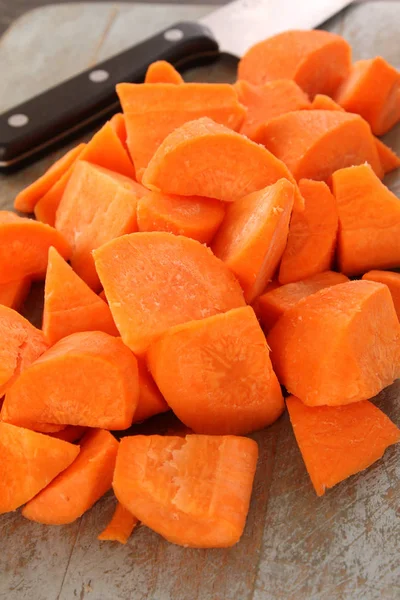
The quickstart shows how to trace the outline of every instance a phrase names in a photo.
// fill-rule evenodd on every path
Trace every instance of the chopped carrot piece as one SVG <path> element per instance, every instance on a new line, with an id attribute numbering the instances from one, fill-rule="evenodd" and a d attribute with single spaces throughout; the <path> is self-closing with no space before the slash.
<path id="1" fill-rule="evenodd" d="M 389 147 L 376 137 L 375 142 L 379 157 L 384 173 L 384 175 L 400 167 L 400 157 Z"/>
<path id="2" fill-rule="evenodd" d="M 391 294 L 396 312 L 399 319 L 400 319 L 400 273 L 396 272 L 375 270 L 371 270 L 363 275 L 362 279 L 381 283 L 387 285 Z"/>
<path id="3" fill-rule="evenodd" d="M 264 189 L 246 196 L 228 205 L 225 218 L 212 244 L 212 249 L 217 256 L 222 259 L 237 277 L 244 291 L 246 300 L 249 304 L 263 291 L 277 269 L 286 245 L 289 229 L 289 224 L 294 198 L 294 185 L 285 179 L 281 179 L 276 183 Z"/>
<path id="4" fill-rule="evenodd" d="M 256 85 L 260 85 L 278 79 L 293 79 L 312 99 L 317 92 L 331 97 L 339 85 L 349 75 L 351 64 L 351 47 L 341 36 L 326 31 L 316 30 L 294 30 L 280 33 L 269 38 L 251 47 L 245 54 L 239 63 L 238 72 L 238 78 L 246 80 Z"/>
<path id="5" fill-rule="evenodd" d="M 6 391 L 18 377 L 20 373 L 49 348 L 41 331 L 37 329 L 28 321 L 13 309 L 0 305 L 0 334 L 2 342 L 0 353 L 0 397 L 2 397 Z"/>
<path id="6" fill-rule="evenodd" d="M 368 125 L 360 116 L 344 112 L 328 110 L 301 110 L 281 115 L 260 128 L 258 137 L 256 141 L 262 144 L 279 159 L 285 163 L 297 181 L 304 178 L 327 181 L 335 170 L 368 162 L 379 177 L 383 177 L 383 172 L 375 142 Z"/>
<path id="7" fill-rule="evenodd" d="M 95 291 L 99 291 L 101 287 L 95 268 L 92 255 L 92 251 L 108 241 L 123 234 L 137 231 L 137 199 L 149 192 L 143 186 L 128 178 L 84 161 L 79 161 L 75 166 L 57 211 L 56 224 L 56 229 L 62 233 L 69 242 L 72 248 L 71 265 L 78 275 Z"/>
<path id="8" fill-rule="evenodd" d="M 294 210 L 291 219 L 287 244 L 283 254 L 278 277 L 280 283 L 284 284 L 301 280 L 311 276 L 328 270 L 332 267 L 336 245 L 338 226 L 338 213 L 335 199 L 325 182 L 302 179 L 299 183 L 299 189 L 305 203 L 305 207 L 302 211 Z"/>
<path id="9" fill-rule="evenodd" d="M 114 129 L 118 137 L 122 143 L 125 149 L 127 150 L 127 135 L 125 119 L 124 115 L 121 113 L 116 113 L 110 120 L 110 124 Z"/>
<path id="10" fill-rule="evenodd" d="M 96 268 L 108 299 L 112 315 L 126 345 L 139 355 L 145 353 L 150 343 L 171 326 L 195 319 L 201 319 L 245 304 L 240 285 L 224 263 L 214 256 L 210 250 L 196 240 L 163 232 L 135 233 L 117 238 L 94 251 Z"/>
<path id="11" fill-rule="evenodd" d="M 7 392 L 1 415 L 4 421 L 23 426 L 39 428 L 42 423 L 77 425 L 110 429 L 125 429 L 130 426 L 138 402 L 139 392 L 137 362 L 134 356 L 120 339 L 98 331 L 73 334 L 59 341 L 29 367 L 25 369 Z"/>
<path id="12" fill-rule="evenodd" d="M 19 211 L 27 213 L 32 213 L 37 203 L 60 179 L 69 169 L 74 163 L 83 150 L 86 144 L 82 143 L 69 151 L 52 165 L 45 173 L 17 195 L 14 204 L 14 208 Z"/>
<path id="13" fill-rule="evenodd" d="M 71 464 L 79 453 L 79 447 L 63 441 L 25 429 L 14 426 L 0 421 L 0 514 L 13 511 L 28 501 L 53 480 L 57 475 Z"/>
<path id="14" fill-rule="evenodd" d="M 282 79 L 269 82 L 261 86 L 256 86 L 246 81 L 238 81 L 234 86 L 238 94 L 239 101 L 248 108 L 244 121 L 239 132 L 252 139 L 259 126 L 280 115 L 294 110 L 298 110 L 308 108 L 310 104 L 308 97 L 294 81 L 289 79 Z"/>
<path id="15" fill-rule="evenodd" d="M 5 211 L 0 211 L 0 284 L 6 283 L 27 277 L 33 279 L 42 279 L 46 272 L 49 247 L 53 245 L 65 259 L 69 258 L 71 251 L 69 244 L 61 233 L 48 225 L 40 223 L 28 218 L 22 218 L 11 212 Z"/>
<path id="16" fill-rule="evenodd" d="M 371 59 L 358 61 L 353 64 L 349 75 L 336 92 L 335 99 L 347 111 L 360 114 L 370 124 L 372 131 L 375 135 L 382 135 L 391 129 L 400 119 L 400 73 L 380 56 Z"/>
<path id="17" fill-rule="evenodd" d="M 330 97 L 324 94 L 317 94 L 314 98 L 309 108 L 312 110 L 331 110 L 344 111 L 344 108 L 337 103 Z"/>
<path id="18" fill-rule="evenodd" d="M 74 462 L 61 473 L 46 487 L 42 491 L 26 504 L 22 511 L 22 515 L 29 520 L 51 525 L 59 525 L 72 523 L 81 516 L 89 509 L 111 488 L 118 448 L 118 442 L 109 431 L 98 429 L 87 432 L 81 441 L 80 452 Z"/>
<path id="19" fill-rule="evenodd" d="M 207 118 L 187 123 L 170 134 L 160 146 L 150 162 L 143 177 L 143 184 L 155 191 L 186 196 L 196 195 L 214 198 L 228 202 L 234 201 L 252 192 L 260 190 L 282 178 L 292 179 L 287 167 L 264 148 L 246 138 Z"/>
<path id="20" fill-rule="evenodd" d="M 271 350 L 272 363 L 282 385 L 309 406 L 324 405 L 342 405 L 371 398 L 400 376 L 400 326 L 389 290 L 386 286 L 375 282 L 358 280 L 337 285 L 321 290 L 302 300 L 283 314 L 269 334 L 267 340 Z"/>
<path id="21" fill-rule="evenodd" d="M 332 178 L 333 192 L 336 198 L 339 215 L 338 260 L 340 271 L 350 276 L 364 273 L 372 269 L 385 269 L 398 267 L 400 263 L 400 247 L 399 243 L 400 227 L 400 201 L 377 177 L 368 164 L 351 168 L 341 169 L 334 173 Z"/>
<path id="22" fill-rule="evenodd" d="M 268 282 L 266 286 L 262 292 L 259 296 L 255 298 L 251 305 L 258 319 L 260 320 L 260 313 L 259 304 L 260 298 L 268 292 L 278 288 L 281 286 L 277 280 L 272 280 Z"/>
<path id="23" fill-rule="evenodd" d="M 87 431 L 87 428 L 82 426 L 68 425 L 64 427 L 60 431 L 48 434 L 52 437 L 72 443 L 79 441 Z"/>
<path id="24" fill-rule="evenodd" d="M 197 433 L 242 435 L 270 425 L 283 413 L 284 406 L 280 385 L 272 368 L 267 344 L 252 307 L 243 307 L 204 319 L 179 325 L 168 330 L 150 346 L 147 358 L 152 375 L 170 407 L 181 421 Z"/>
<path id="25" fill-rule="evenodd" d="M 134 180 L 135 178 L 135 170 L 127 152 L 116 131 L 115 123 L 107 122 L 93 137 L 88 143 L 79 156 L 79 159 L 109 170 Z M 37 204 L 35 208 L 35 215 L 37 219 L 51 225 L 55 223 L 57 210 L 74 168 L 75 162 L 63 176 L 41 199 Z"/>
<path id="26" fill-rule="evenodd" d="M 372 403 L 367 400 L 346 406 L 324 406 L 309 408 L 297 398 L 292 396 L 286 399 L 288 410 L 296 439 L 308 472 L 317 495 L 322 496 L 328 488 L 365 469 L 381 458 L 388 447 L 400 441 L 400 431 L 392 421 Z"/>
<path id="27" fill-rule="evenodd" d="M 171 409 L 166 402 L 154 381 L 151 374 L 148 369 L 146 363 L 143 359 L 138 359 L 139 391 L 139 397 L 137 407 L 133 419 L 133 423 L 140 422 L 160 413 L 166 412 Z"/>
<path id="28" fill-rule="evenodd" d="M 121 503 L 117 502 L 117 505 L 115 511 L 111 520 L 103 531 L 98 535 L 98 539 L 102 541 L 117 541 L 122 544 L 126 544 L 134 529 L 138 523 L 138 519 L 127 510 Z"/>
<path id="29" fill-rule="evenodd" d="M 159 60 L 150 64 L 147 70 L 145 78 L 145 83 L 158 83 L 181 84 L 185 82 L 179 73 L 169 62 L 163 60 Z"/>
<path id="30" fill-rule="evenodd" d="M 202 117 L 208 117 L 234 130 L 238 130 L 242 123 L 246 112 L 245 107 L 239 104 L 236 92 L 231 85 L 227 84 L 186 83 L 181 85 L 171 84 L 133 84 L 123 83 L 116 86 L 125 117 L 128 135 L 127 141 L 130 154 L 134 163 L 138 180 L 141 181 L 144 172 L 149 162 L 160 145 L 170 133 L 187 122 Z"/>
<path id="31" fill-rule="evenodd" d="M 21 307 L 29 293 L 31 285 L 30 278 L 24 278 L 20 279 L 6 283 L 0 284 L 0 304 L 8 307 L 18 311 Z"/>
<path id="32" fill-rule="evenodd" d="M 54 248 L 50 248 L 45 286 L 43 318 L 43 331 L 47 341 L 52 345 L 61 339 L 75 332 L 94 331 L 103 331 L 111 335 L 119 335 L 115 325 L 108 305 L 88 287 L 62 258 Z"/>
<path id="33" fill-rule="evenodd" d="M 210 198 L 165 195 L 153 191 L 139 200 L 137 209 L 138 231 L 165 231 L 195 239 L 202 243 L 210 243 L 223 219 L 225 212 L 223 204 L 217 200 Z"/>
<path id="34" fill-rule="evenodd" d="M 184 438 L 152 435 L 148 436 L 123 437 L 119 447 L 113 484 L 114 491 L 120 503 L 146 525 L 171 542 L 184 546 L 205 548 L 210 547 L 229 547 L 238 542 L 243 532 L 247 515 L 258 454 L 257 444 L 251 439 L 233 436 L 211 436 L 189 435 Z"/>
<path id="35" fill-rule="evenodd" d="M 257 311 L 258 309 L 258 317 L 266 331 L 270 330 L 284 313 L 291 308 L 301 300 L 322 289 L 336 285 L 350 280 L 343 274 L 330 271 L 326 271 L 312 276 L 303 280 L 276 287 L 268 290 L 258 298 Z"/>

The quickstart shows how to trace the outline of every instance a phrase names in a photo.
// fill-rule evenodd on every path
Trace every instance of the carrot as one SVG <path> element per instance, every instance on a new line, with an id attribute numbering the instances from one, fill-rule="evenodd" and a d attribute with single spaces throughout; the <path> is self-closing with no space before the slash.
<path id="1" fill-rule="evenodd" d="M 134 352 L 140 355 L 145 353 L 150 343 L 170 327 L 194 319 L 201 319 L 245 304 L 239 284 L 229 269 L 204 246 L 193 239 L 162 232 L 150 233 L 136 233 L 120 237 L 104 245 L 93 253 L 98 274 L 105 291 L 114 320 L 126 345 Z"/>
<path id="2" fill-rule="evenodd" d="M 82 426 L 78 426 L 68 425 L 61 430 L 57 432 L 52 433 L 48 434 L 52 437 L 72 443 L 80 440 L 86 432 L 87 428 Z"/>
<path id="3" fill-rule="evenodd" d="M 270 330 L 284 313 L 295 305 L 301 300 L 322 289 L 335 285 L 349 281 L 347 277 L 343 274 L 330 271 L 326 271 L 312 276 L 306 279 L 273 288 L 268 290 L 258 298 L 257 309 L 257 315 L 263 326 L 266 331 Z"/>
<path id="4" fill-rule="evenodd" d="M 1 340 L 0 361 L 0 399 L 7 389 L 18 377 L 21 372 L 25 369 L 43 353 L 47 350 L 48 346 L 43 336 L 42 332 L 37 329 L 23 317 L 13 309 L 0 305 L 0 336 Z"/>
<path id="5" fill-rule="evenodd" d="M 388 271 L 372 270 L 363 275 L 362 279 L 381 283 L 387 285 L 391 294 L 396 312 L 400 321 L 400 273 Z"/>
<path id="6" fill-rule="evenodd" d="M 79 447 L 69 443 L 5 423 L 0 422 L 0 514 L 15 510 L 28 501 L 53 480 L 57 475 L 71 464 L 79 453 Z"/>
<path id="7" fill-rule="evenodd" d="M 388 447 L 400 441 L 400 431 L 392 421 L 372 403 L 367 400 L 346 406 L 323 406 L 312 408 L 306 406 L 297 398 L 293 396 L 287 398 L 287 405 L 295 436 L 308 472 L 317 495 L 322 496 L 328 488 L 365 469 L 381 458 Z"/>
<path id="8" fill-rule="evenodd" d="M 321 290 L 302 300 L 284 313 L 269 334 L 267 340 L 271 350 L 272 363 L 280 381 L 290 393 L 294 394 L 309 406 L 324 405 L 342 405 L 371 398 L 396 379 L 400 374 L 400 326 L 388 288 L 378 283 L 358 280 L 345 283 Z"/>
<path id="9" fill-rule="evenodd" d="M 29 278 L 24 278 L 13 281 L 7 282 L 9 283 L 0 284 L 0 304 L 8 307 L 18 311 L 20 309 L 29 293 L 31 285 Z"/>
<path id="10" fill-rule="evenodd" d="M 116 132 L 115 123 L 107 122 L 93 137 L 88 143 L 80 155 L 79 159 L 99 166 L 129 178 L 135 179 L 135 169 L 124 146 Z M 74 170 L 74 163 L 58 182 L 45 194 L 37 204 L 35 208 L 35 215 L 37 219 L 51 225 L 55 223 L 57 209 L 60 203 L 70 178 Z"/>
<path id="11" fill-rule="evenodd" d="M 204 319 L 190 322 L 169 329 L 149 347 L 147 358 L 151 373 L 168 404 L 179 419 L 197 433 L 224 435 L 228 434 L 241 435 L 260 429 L 274 422 L 285 409 L 280 386 L 271 365 L 268 346 L 252 307 L 243 307 Z"/>
<path id="12" fill-rule="evenodd" d="M 380 140 L 377 138 L 375 138 L 375 142 L 378 153 L 379 158 L 385 175 L 386 174 L 400 167 L 400 157 L 396 155 L 394 151 Z"/>
<path id="13" fill-rule="evenodd" d="M 169 195 L 153 192 L 139 200 L 137 210 L 138 229 L 143 232 L 150 231 L 165 231 L 195 239 L 202 243 L 210 243 L 222 221 L 225 213 L 223 204 L 217 200 L 210 198 L 204 198 L 193 196 L 187 197 L 183 196 Z"/>
<path id="14" fill-rule="evenodd" d="M 139 392 L 139 397 L 137 407 L 133 419 L 133 423 L 140 422 L 145 420 L 157 414 L 166 412 L 170 409 L 156 385 L 147 367 L 146 362 L 142 359 L 138 359 Z"/>
<path id="15" fill-rule="evenodd" d="M 123 83 L 116 86 L 125 117 L 128 135 L 128 147 L 135 166 L 138 181 L 141 181 L 144 171 L 155 152 L 168 135 L 185 123 L 201 117 L 208 117 L 234 130 L 238 130 L 243 122 L 246 110 L 238 101 L 236 91 L 228 84 L 185 83 L 181 85 L 171 84 L 133 84 Z"/>
<path id="16" fill-rule="evenodd" d="M 121 504 L 117 502 L 115 511 L 111 520 L 103 531 L 98 535 L 98 539 L 102 541 L 117 541 L 122 544 L 126 544 L 134 529 L 138 523 L 138 519 L 133 515 Z"/>
<path id="17" fill-rule="evenodd" d="M 346 111 L 359 114 L 370 124 L 372 131 L 375 135 L 382 135 L 391 129 L 400 119 L 400 73 L 385 61 L 381 56 L 371 59 L 358 61 L 353 64 L 350 73 L 336 92 L 335 99 Z"/>
<path id="18" fill-rule="evenodd" d="M 46 487 L 42 491 L 26 504 L 22 511 L 22 515 L 29 520 L 51 525 L 60 525 L 72 523 L 88 510 L 111 488 L 118 447 L 118 442 L 109 431 L 98 429 L 85 434 L 81 441 L 80 453 L 73 463 L 61 473 Z"/>
<path id="19" fill-rule="evenodd" d="M 119 335 L 107 304 L 86 285 L 63 259 L 54 248 L 50 248 L 45 286 L 43 318 L 43 330 L 46 340 L 52 345 L 64 337 L 76 332 L 93 331 L 103 331 L 112 335 Z"/>
<path id="20" fill-rule="evenodd" d="M 87 285 L 97 292 L 101 289 L 98 277 L 96 272 L 92 255 L 92 251 L 106 242 L 126 233 L 137 231 L 137 199 L 149 192 L 136 182 L 121 175 L 83 161 L 78 161 L 74 169 L 57 211 L 56 224 L 56 229 L 62 233 L 69 242 L 72 248 L 71 265 L 76 272 Z"/>
<path id="21" fill-rule="evenodd" d="M 119 502 L 142 522 L 171 542 L 188 547 L 229 547 L 238 542 L 242 534 L 247 516 L 258 453 L 257 443 L 248 438 L 232 436 L 211 436 L 189 435 L 184 438 L 177 436 L 138 436 L 126 437 L 121 441 L 117 457 L 113 488 Z"/>
<path id="22" fill-rule="evenodd" d="M 326 31 L 316 30 L 308 31 L 294 30 L 280 33 L 269 38 L 251 47 L 245 54 L 239 63 L 238 72 L 238 78 L 246 80 L 256 85 L 260 85 L 278 79 L 293 79 L 312 99 L 317 92 L 331 97 L 339 85 L 349 75 L 351 64 L 351 47 L 342 37 Z"/>
<path id="23" fill-rule="evenodd" d="M 212 244 L 212 249 L 216 255 L 221 258 L 237 277 L 244 291 L 246 301 L 250 303 L 263 291 L 277 269 L 286 245 L 289 228 L 289 224 L 294 198 L 294 185 L 285 179 L 281 179 L 276 183 L 264 189 L 246 196 L 228 205 L 225 218 Z"/>
<path id="24" fill-rule="evenodd" d="M 379 177 L 383 177 L 383 170 L 379 158 L 374 139 L 367 123 L 357 115 L 344 112 L 328 110 L 302 110 L 288 113 L 274 119 L 259 129 L 259 134 L 256 141 L 262 144 L 279 159 L 285 163 L 297 181 L 304 178 L 327 181 L 333 172 L 341 168 L 361 164 L 367 161 Z"/>
<path id="25" fill-rule="evenodd" d="M 305 207 L 303 211 L 294 210 L 291 219 L 287 244 L 282 257 L 279 272 L 279 282 L 283 284 L 298 281 L 330 269 L 333 262 L 338 229 L 338 213 L 335 199 L 325 182 L 302 179 L 299 183 L 299 190 L 305 202 Z"/>
<path id="26" fill-rule="evenodd" d="M 116 113 L 110 120 L 110 124 L 114 129 L 118 137 L 126 150 L 127 150 L 127 135 L 125 119 L 124 115 L 121 113 Z"/>
<path id="27" fill-rule="evenodd" d="M 69 169 L 74 163 L 83 150 L 86 145 L 84 142 L 69 151 L 52 165 L 45 173 L 16 196 L 14 204 L 14 208 L 19 211 L 27 213 L 32 213 L 37 203 L 60 179 Z"/>
<path id="28" fill-rule="evenodd" d="M 292 178 L 286 166 L 264 148 L 242 136 L 207 118 L 187 123 L 170 134 L 160 146 L 150 162 L 143 177 L 143 184 L 150 189 L 168 194 L 176 194 L 184 196 L 191 196 L 195 195 L 214 198 L 228 202 L 234 201 L 252 192 L 260 190 L 282 178 Z"/>
<path id="29" fill-rule="evenodd" d="M 22 218 L 11 212 L 5 211 L 0 211 L 0 284 L 8 283 L 17 279 L 40 279 L 44 277 L 47 268 L 48 252 L 50 246 L 54 246 L 65 259 L 69 258 L 71 251 L 69 244 L 62 234 L 51 227 L 28 218 Z"/>
<path id="30" fill-rule="evenodd" d="M 159 83 L 176 84 L 180 84 L 185 83 L 183 79 L 176 69 L 168 62 L 163 60 L 159 60 L 150 64 L 147 70 L 145 78 L 145 83 Z"/>
<path id="31" fill-rule="evenodd" d="M 59 341 L 30 366 L 26 368 L 8 391 L 2 409 L 2 419 L 13 424 L 30 427 L 33 423 L 37 429 L 43 423 L 97 427 L 109 429 L 124 429 L 130 427 L 137 404 L 139 393 L 137 362 L 133 354 L 124 345 L 121 340 L 101 332 L 86 332 L 73 334 Z"/>
<path id="32" fill-rule="evenodd" d="M 400 204 L 398 199 L 376 176 L 369 165 L 361 165 L 353 168 L 342 169 L 334 173 L 332 178 L 333 186 L 333 192 L 336 198 L 339 213 L 338 262 L 340 271 L 350 276 L 364 273 L 372 269 L 385 269 L 398 267 L 400 263 L 400 248 L 399 244 L 400 226 Z"/>
<path id="33" fill-rule="evenodd" d="M 314 98 L 309 108 L 312 110 L 325 110 L 344 111 L 344 108 L 342 107 L 331 98 L 324 94 L 317 94 Z"/>
<path id="34" fill-rule="evenodd" d="M 263 295 L 264 295 L 268 292 L 278 288 L 281 286 L 277 280 L 272 280 L 267 283 L 267 284 L 262 293 L 262 294 L 255 298 L 251 305 L 258 319 L 260 320 L 260 313 L 259 302 Z"/>
<path id="35" fill-rule="evenodd" d="M 234 85 L 240 102 L 247 107 L 247 112 L 243 123 L 239 132 L 252 139 L 256 133 L 258 127 L 275 117 L 290 111 L 308 108 L 310 104 L 308 97 L 295 82 L 289 79 L 280 79 L 282 80 L 271 81 L 261 86 L 256 86 L 246 81 L 237 81 Z"/>

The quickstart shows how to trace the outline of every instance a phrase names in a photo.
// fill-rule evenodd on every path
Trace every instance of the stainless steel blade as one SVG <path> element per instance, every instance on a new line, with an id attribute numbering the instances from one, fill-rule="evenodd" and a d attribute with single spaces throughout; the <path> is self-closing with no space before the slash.
<path id="1" fill-rule="evenodd" d="M 210 29 L 219 43 L 221 51 L 228 52 L 237 56 L 242 56 L 247 49 L 254 44 L 270 36 L 288 29 L 310 29 L 316 27 L 348 5 L 351 4 L 352 0 L 235 0 L 226 5 L 201 18 L 200 22 Z"/>

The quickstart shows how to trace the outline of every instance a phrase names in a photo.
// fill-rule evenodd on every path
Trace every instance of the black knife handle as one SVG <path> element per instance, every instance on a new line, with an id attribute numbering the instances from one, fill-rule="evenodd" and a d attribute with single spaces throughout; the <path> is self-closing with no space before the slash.
<path id="1" fill-rule="evenodd" d="M 118 98 L 115 91 L 116 84 L 122 82 L 139 82 L 143 81 L 148 65 L 157 60 L 167 60 L 177 67 L 195 62 L 218 54 L 218 45 L 208 29 L 200 24 L 186 22 L 175 24 L 143 42 L 44 92 L 0 115 L 0 168 L 9 167 L 82 129 L 87 125 L 117 110 L 119 106 Z"/>

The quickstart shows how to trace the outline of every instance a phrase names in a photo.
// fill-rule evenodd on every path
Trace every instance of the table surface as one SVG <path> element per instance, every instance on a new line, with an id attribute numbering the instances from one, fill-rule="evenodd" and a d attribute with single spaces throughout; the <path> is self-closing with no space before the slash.
<path id="1" fill-rule="evenodd" d="M 201 550 L 185 549 L 169 544 L 145 527 L 138 527 L 126 546 L 97 541 L 96 537 L 111 516 L 115 502 L 110 492 L 77 522 L 65 527 L 46 527 L 24 520 L 18 511 L 0 517 L 0 600 L 196 600 L 393 600 L 400 597 L 400 513 L 400 447 L 391 447 L 382 459 L 366 471 L 340 484 L 321 498 L 316 497 L 306 472 L 286 415 L 271 427 L 254 435 L 261 449 L 248 522 L 241 542 L 229 550 Z M 326 24 L 325 28 L 343 34 L 353 46 L 355 58 L 366 58 L 379 53 L 399 67 L 400 45 L 398 34 L 399 5 L 393 2 L 372 2 L 351 7 Z M 88 27 L 84 19 L 89 15 L 93 36 L 83 40 L 74 59 L 74 68 L 85 68 L 93 58 L 93 47 L 98 48 L 98 36 L 105 54 L 129 43 L 126 17 L 132 8 L 128 3 L 74 5 L 74 10 L 82 14 L 79 22 L 75 12 L 71 22 L 75 27 Z M 5 91 L 0 101 L 9 101 L 8 91 L 16 71 L 1 69 L 11 49 L 16 57 L 12 69 L 20 68 L 24 51 L 33 79 L 47 76 L 36 62 L 35 35 L 46 20 L 58 19 L 67 28 L 69 18 L 64 4 L 57 8 L 47 8 L 36 21 L 27 16 L 18 21 L 0 41 L 0 65 Z M 64 149 L 12 175 L 0 175 L 0 208 L 11 208 L 15 193 L 42 172 Z M 225 58 L 212 67 L 192 72 L 187 77 L 203 81 L 234 78 L 234 63 Z M 377 405 L 400 425 L 400 380 L 379 395 Z M 4 25 L 5 15 L 14 15 L 36 3 L 26 0 L 0 0 L 0 22 Z M 35 286 L 25 310 L 27 315 L 38 319 L 43 293 L 42 286 Z M 64 73 L 71 61 L 64 60 L 59 36 L 54 42 L 57 67 Z M 398 126 L 383 139 L 400 153 L 400 130 Z M 400 196 L 400 177 L 392 173 L 384 182 Z M 104 24 L 110 19 L 108 11 L 113 11 L 114 32 L 104 35 Z M 162 418 L 148 428 L 164 425 Z M 22 91 L 15 88 L 14 96 Z"/>

